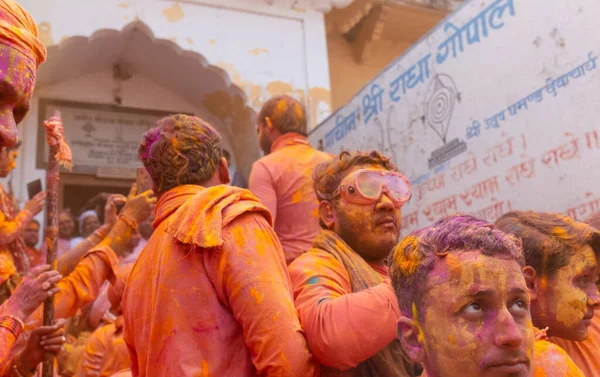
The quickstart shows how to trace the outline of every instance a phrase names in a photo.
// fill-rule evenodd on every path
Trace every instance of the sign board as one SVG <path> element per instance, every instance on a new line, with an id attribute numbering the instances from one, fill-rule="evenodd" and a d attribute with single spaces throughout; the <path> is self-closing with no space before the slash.
<path id="1" fill-rule="evenodd" d="M 600 107 L 596 105 L 600 94 L 600 28 L 600 3 L 596 0 L 479 0 L 465 3 L 370 82 L 349 102 L 311 132 L 309 138 L 314 145 L 322 145 L 325 151 L 335 153 L 345 150 L 378 150 L 391 157 L 401 171 L 410 178 L 413 186 L 413 198 L 403 208 L 403 233 L 428 225 L 442 217 L 457 212 L 467 212 L 492 222 L 511 209 L 559 212 L 581 220 L 600 209 L 600 174 L 594 174 L 600 162 Z"/>
<path id="2" fill-rule="evenodd" d="M 137 150 L 142 140 L 143 133 L 154 126 L 155 122 L 165 116 L 172 114 L 167 112 L 126 108 L 118 106 L 83 103 L 65 101 L 40 99 L 40 108 L 37 156 L 37 169 L 45 169 L 48 158 L 48 147 L 46 142 L 43 122 L 54 114 L 54 110 L 60 110 L 65 130 L 65 135 L 73 155 L 73 173 L 88 174 L 110 177 L 136 179 L 136 170 L 140 165 L 137 156 Z"/>

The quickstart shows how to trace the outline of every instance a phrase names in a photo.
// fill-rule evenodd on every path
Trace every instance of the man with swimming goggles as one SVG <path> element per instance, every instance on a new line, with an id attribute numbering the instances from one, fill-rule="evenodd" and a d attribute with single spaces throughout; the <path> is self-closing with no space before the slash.
<path id="1" fill-rule="evenodd" d="M 401 208 L 411 197 L 410 183 L 385 156 L 376 151 L 367 153 L 355 152 L 343 152 L 331 161 L 318 166 L 314 172 L 315 191 L 319 200 L 319 218 L 322 229 L 310 250 L 299 257 L 288 267 L 294 288 L 295 303 L 311 352 L 321 367 L 321 376 L 350 376 L 355 377 L 372 375 L 391 376 L 414 376 L 414 365 L 405 354 L 396 338 L 396 323 L 400 315 L 397 300 L 391 286 L 385 260 L 398 241 L 400 229 Z"/>

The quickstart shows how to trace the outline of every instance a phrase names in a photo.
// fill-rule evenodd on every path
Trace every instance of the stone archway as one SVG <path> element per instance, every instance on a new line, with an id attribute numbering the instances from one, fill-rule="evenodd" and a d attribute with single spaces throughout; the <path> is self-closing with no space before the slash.
<path id="1" fill-rule="evenodd" d="M 65 81 L 95 73 L 113 66 L 117 63 L 125 67 L 129 74 L 139 74 L 151 79 L 155 83 L 177 94 L 199 110 L 198 116 L 215 125 L 232 147 L 238 170 L 247 176 L 254 161 L 260 156 L 254 123 L 255 111 L 247 105 L 247 99 L 244 91 L 232 83 L 227 73 L 219 67 L 212 65 L 199 53 L 181 48 L 178 44 L 171 40 L 156 38 L 149 26 L 139 20 L 126 25 L 122 30 L 106 29 L 98 30 L 88 37 L 74 36 L 48 47 L 48 61 L 40 67 L 37 82 L 37 90 Z"/>

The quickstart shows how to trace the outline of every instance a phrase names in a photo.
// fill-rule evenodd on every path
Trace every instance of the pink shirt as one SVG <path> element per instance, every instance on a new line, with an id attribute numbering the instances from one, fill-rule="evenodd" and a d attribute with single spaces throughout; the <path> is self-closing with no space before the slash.
<path id="1" fill-rule="evenodd" d="M 311 351 L 315 360 L 323 365 L 321 372 L 321 377 L 355 377 L 354 368 L 396 339 L 396 323 L 400 316 L 397 300 L 389 281 L 387 268 L 370 265 L 384 279 L 384 283 L 353 294 L 349 275 L 343 264 L 325 251 L 314 249 L 302 255 L 289 266 L 290 275 L 294 289 L 295 304 Z"/>
<path id="2" fill-rule="evenodd" d="M 312 148 L 305 137 L 296 133 L 286 133 L 280 137 L 273 143 L 270 154 L 255 162 L 252 168 L 249 181 L 249 188 L 271 212 L 274 224 L 274 229 L 281 243 L 288 264 L 311 247 L 314 239 L 320 230 L 318 219 L 318 201 L 314 191 L 312 175 L 316 166 L 331 159 L 331 155 Z"/>

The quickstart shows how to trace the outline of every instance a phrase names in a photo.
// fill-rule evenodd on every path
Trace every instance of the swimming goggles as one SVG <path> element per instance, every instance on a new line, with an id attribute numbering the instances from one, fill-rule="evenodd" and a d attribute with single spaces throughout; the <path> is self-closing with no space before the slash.
<path id="1" fill-rule="evenodd" d="M 403 175 L 397 172 L 373 169 L 360 169 L 353 172 L 344 178 L 338 188 L 332 194 L 325 194 L 319 193 L 321 197 L 327 200 L 331 200 L 339 196 L 346 202 L 354 204 L 371 204 L 378 201 L 385 192 L 388 198 L 393 202 L 394 206 L 400 207 L 410 199 L 411 195 L 411 189 L 409 180 Z"/>

